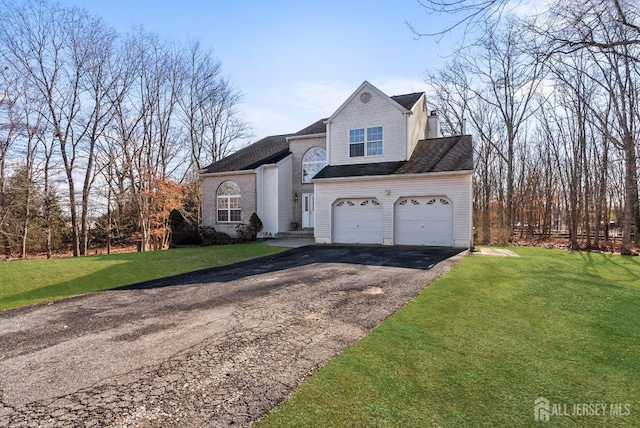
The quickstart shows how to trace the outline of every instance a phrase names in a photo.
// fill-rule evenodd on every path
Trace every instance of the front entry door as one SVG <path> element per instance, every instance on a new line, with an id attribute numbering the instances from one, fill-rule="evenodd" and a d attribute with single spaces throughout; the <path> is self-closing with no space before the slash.
<path id="1" fill-rule="evenodd" d="M 315 228 L 314 221 L 314 194 L 304 193 L 306 194 L 302 194 L 302 228 Z"/>

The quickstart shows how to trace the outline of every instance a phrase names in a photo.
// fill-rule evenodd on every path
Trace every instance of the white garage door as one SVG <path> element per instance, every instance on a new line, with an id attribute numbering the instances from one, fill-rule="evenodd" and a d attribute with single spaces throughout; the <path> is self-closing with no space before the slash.
<path id="1" fill-rule="evenodd" d="M 396 245 L 453 246 L 453 209 L 451 201 L 444 197 L 408 197 L 398 200 L 395 208 L 394 241 Z"/>
<path id="2" fill-rule="evenodd" d="M 340 243 L 382 244 L 383 238 L 383 219 L 382 208 L 379 202 L 375 199 L 343 199 L 336 202 L 333 209 L 333 231 L 334 235 L 333 242 Z"/>

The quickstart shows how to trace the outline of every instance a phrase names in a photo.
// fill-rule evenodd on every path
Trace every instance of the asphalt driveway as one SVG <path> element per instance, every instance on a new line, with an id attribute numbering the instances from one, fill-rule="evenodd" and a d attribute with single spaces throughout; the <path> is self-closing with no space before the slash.
<path id="1" fill-rule="evenodd" d="M 0 426 L 208 426 L 249 425 L 287 397 L 308 374 L 373 329 L 461 258 L 460 251 L 448 248 L 333 246 L 307 246 L 260 259 L 60 301 L 52 304 L 0 312 Z"/>

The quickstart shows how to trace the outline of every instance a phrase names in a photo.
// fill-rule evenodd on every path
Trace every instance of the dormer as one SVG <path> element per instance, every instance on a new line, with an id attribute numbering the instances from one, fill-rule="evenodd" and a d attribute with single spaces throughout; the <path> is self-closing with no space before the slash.
<path id="1" fill-rule="evenodd" d="M 408 160 L 418 140 L 426 138 L 427 119 L 426 112 L 425 96 L 423 92 L 390 97 L 366 81 L 326 120 L 328 165 L 344 165 L 404 161 Z"/>

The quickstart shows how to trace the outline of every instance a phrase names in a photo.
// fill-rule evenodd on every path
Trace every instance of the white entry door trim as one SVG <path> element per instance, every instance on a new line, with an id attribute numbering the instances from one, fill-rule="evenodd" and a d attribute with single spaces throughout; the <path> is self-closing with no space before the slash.
<path id="1" fill-rule="evenodd" d="M 315 199 L 313 193 L 303 193 L 302 196 L 302 228 L 315 228 Z"/>

